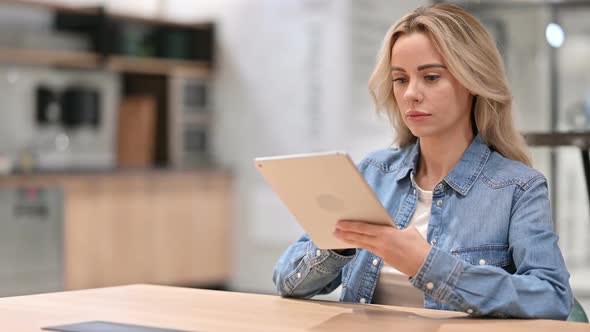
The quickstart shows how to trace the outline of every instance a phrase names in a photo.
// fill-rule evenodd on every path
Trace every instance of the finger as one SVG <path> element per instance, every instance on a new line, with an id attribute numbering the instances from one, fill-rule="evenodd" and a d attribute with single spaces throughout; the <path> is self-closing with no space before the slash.
<path id="1" fill-rule="evenodd" d="M 387 226 L 378 225 L 367 223 L 368 222 L 359 221 L 339 220 L 336 225 L 336 229 L 338 229 L 349 232 L 353 232 L 367 235 L 371 236 L 375 236 L 379 234 L 379 233 L 383 231 L 383 227 L 389 227 Z"/>
<path id="2" fill-rule="evenodd" d="M 354 248 L 364 249 L 370 251 L 374 253 L 375 248 L 368 245 L 364 243 L 352 241 L 353 240 L 343 240 L 341 241 L 345 242 Z"/>
<path id="3" fill-rule="evenodd" d="M 370 250 L 372 251 L 375 247 L 375 237 L 363 234 L 353 232 L 349 232 L 340 230 L 335 230 L 334 234 L 337 238 L 348 243 L 356 245 L 359 247 Z"/>

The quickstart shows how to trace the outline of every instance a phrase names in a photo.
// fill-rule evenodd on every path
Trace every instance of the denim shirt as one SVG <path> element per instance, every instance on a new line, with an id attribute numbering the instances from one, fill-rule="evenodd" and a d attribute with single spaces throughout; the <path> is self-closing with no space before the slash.
<path id="1" fill-rule="evenodd" d="M 413 286 L 424 291 L 424 308 L 463 311 L 473 316 L 566 319 L 572 306 L 573 300 L 568 273 L 554 233 L 546 180 L 541 173 L 519 162 L 508 159 L 488 147 L 478 134 L 474 139 L 457 164 L 446 177 L 434 187 L 430 221 L 426 238 L 432 247 L 416 275 L 409 279 Z M 318 294 L 328 294 L 342 284 L 341 301 L 371 303 L 383 260 L 368 250 L 358 249 L 352 255 L 342 255 L 330 250 L 319 250 L 306 234 L 285 251 L 274 268 L 273 279 L 281 296 L 309 298 Z M 419 158 L 419 143 L 399 149 L 387 149 L 371 153 L 359 164 L 358 168 L 390 214 L 399 228 L 406 228 L 416 207 L 417 195 L 413 177 Z"/>

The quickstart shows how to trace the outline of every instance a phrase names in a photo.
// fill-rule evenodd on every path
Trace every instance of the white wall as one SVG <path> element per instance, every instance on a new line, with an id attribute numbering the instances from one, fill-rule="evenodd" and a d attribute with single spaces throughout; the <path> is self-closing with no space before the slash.
<path id="1" fill-rule="evenodd" d="M 235 206 L 234 262 L 235 274 L 232 287 L 241 291 L 274 292 L 271 276 L 274 264 L 284 249 L 301 235 L 301 230 L 283 206 L 258 175 L 253 166 L 253 158 L 258 156 L 338 149 L 349 150 L 356 160 L 369 151 L 387 146 L 391 140 L 390 131 L 385 119 L 377 119 L 369 100 L 366 84 L 372 66 L 357 61 L 360 53 L 376 54 L 381 39 L 390 23 L 421 2 L 417 1 L 365 1 L 366 5 L 374 4 L 372 13 L 377 17 L 375 10 L 381 11 L 381 25 L 375 24 L 363 35 L 354 30 L 356 17 L 367 14 L 354 11 L 353 1 L 301 1 L 267 0 L 256 1 L 235 0 L 227 2 L 219 17 L 219 50 L 217 59 L 215 107 L 218 123 L 215 147 L 217 159 L 234 170 L 236 199 Z M 368 37 L 378 34 L 376 41 L 371 38 L 363 46 L 356 43 Z"/>

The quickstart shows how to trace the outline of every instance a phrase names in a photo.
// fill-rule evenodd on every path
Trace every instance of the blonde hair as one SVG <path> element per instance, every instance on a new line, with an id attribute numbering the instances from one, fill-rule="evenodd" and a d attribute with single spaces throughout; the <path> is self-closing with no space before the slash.
<path id="1" fill-rule="evenodd" d="M 512 98 L 505 74 L 503 63 L 492 37 L 477 19 L 459 6 L 451 4 L 435 4 L 427 7 L 420 7 L 403 17 L 390 28 L 386 35 L 374 70 L 369 81 L 369 90 L 378 112 L 387 115 L 397 135 L 394 144 L 402 147 L 416 142 L 416 138 L 404 124 L 393 92 L 391 76 L 391 51 L 396 41 L 401 35 L 415 33 L 424 33 L 430 38 L 438 52 L 442 55 L 451 74 L 475 96 L 474 119 L 483 141 L 505 157 L 532 166 L 523 136 L 515 128 L 512 116 Z"/>

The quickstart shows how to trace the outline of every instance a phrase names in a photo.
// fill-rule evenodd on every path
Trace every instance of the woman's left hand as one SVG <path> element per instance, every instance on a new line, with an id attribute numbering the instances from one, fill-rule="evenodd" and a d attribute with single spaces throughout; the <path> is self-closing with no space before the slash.
<path id="1" fill-rule="evenodd" d="M 365 249 L 379 256 L 387 263 L 401 272 L 409 276 L 414 276 L 421 267 L 431 248 L 430 244 L 425 240 L 415 227 L 410 227 L 400 230 L 391 226 L 378 225 L 360 221 L 352 221 L 340 220 L 336 225 L 334 235 L 339 239 L 356 247 Z"/>

